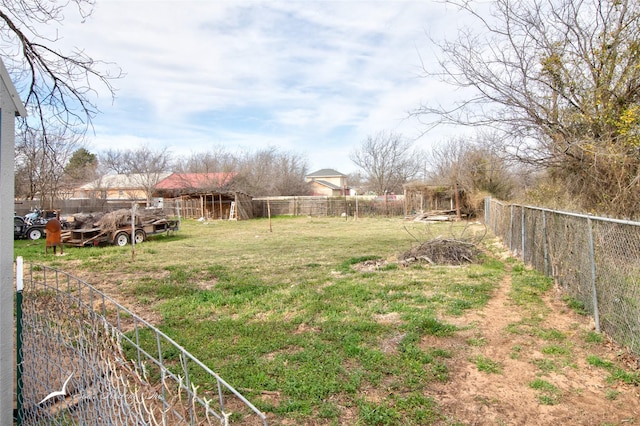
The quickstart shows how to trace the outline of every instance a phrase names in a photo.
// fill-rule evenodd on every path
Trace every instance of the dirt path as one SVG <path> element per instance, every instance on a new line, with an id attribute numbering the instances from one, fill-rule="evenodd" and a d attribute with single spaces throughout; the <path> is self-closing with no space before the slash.
<path id="1" fill-rule="evenodd" d="M 451 380 L 433 388 L 434 395 L 448 417 L 446 424 L 457 421 L 467 425 L 613 425 L 640 424 L 640 387 L 617 382 L 608 384 L 607 378 L 610 374 L 605 369 L 591 366 L 586 361 L 588 355 L 595 355 L 603 359 L 616 362 L 622 352 L 609 343 L 586 343 L 585 336 L 594 329 L 588 317 L 581 316 L 569 309 L 554 290 L 546 294 L 541 313 L 545 318 L 539 327 L 552 328 L 567 337 L 554 347 L 568 347 L 567 353 L 542 353 L 543 348 L 552 346 L 554 342 L 543 339 L 532 333 L 515 333 L 507 327 L 531 316 L 529 312 L 513 303 L 509 296 L 511 276 L 507 275 L 485 308 L 460 317 L 447 318 L 447 322 L 468 328 L 446 341 L 454 357 L 448 360 Z M 498 373 L 481 372 L 474 361 L 480 356 L 499 363 L 502 371 Z M 554 391 L 535 389 L 530 385 L 537 378 L 556 386 Z M 439 338 L 425 344 L 437 345 Z"/>

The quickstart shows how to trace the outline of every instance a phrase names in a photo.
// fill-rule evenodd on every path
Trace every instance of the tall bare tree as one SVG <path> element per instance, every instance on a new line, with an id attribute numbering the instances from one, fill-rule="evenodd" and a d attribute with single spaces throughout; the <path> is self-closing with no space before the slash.
<path id="1" fill-rule="evenodd" d="M 186 173 L 231 173 L 237 171 L 239 164 L 238 156 L 230 152 L 224 146 L 219 146 L 203 153 L 194 153 L 187 157 L 176 160 L 175 168 L 181 172 Z"/>
<path id="2" fill-rule="evenodd" d="M 128 175 L 134 183 L 144 190 L 147 200 L 147 205 L 151 204 L 152 196 L 158 183 L 172 168 L 172 158 L 170 153 L 167 148 L 153 149 L 148 146 L 143 146 L 133 150 L 117 151 L 119 150 L 107 150 L 100 157 L 100 161 L 105 169 L 116 173 Z"/>
<path id="3" fill-rule="evenodd" d="M 368 136 L 366 140 L 350 154 L 351 161 L 363 170 L 366 182 L 365 187 L 379 194 L 392 193 L 401 193 L 403 184 L 415 178 L 422 171 L 424 154 L 412 147 L 412 143 L 398 134 L 382 131 L 373 136 Z"/>
<path id="4" fill-rule="evenodd" d="M 76 150 L 81 147 L 78 135 L 57 135 L 53 138 L 53 133 L 49 134 L 49 143 L 45 146 L 42 140 L 43 134 L 33 129 L 28 129 L 18 135 L 15 151 L 16 159 L 16 170 L 15 174 L 16 196 L 27 199 L 40 199 L 42 208 L 54 208 L 54 200 L 61 198 L 66 198 L 69 194 L 65 192 L 66 187 L 65 183 L 67 175 L 65 169 Z"/>
<path id="5" fill-rule="evenodd" d="M 96 85 L 101 85 L 114 95 L 112 80 L 122 76 L 121 70 L 113 64 L 93 59 L 81 47 L 67 53 L 57 47 L 59 39 L 58 32 L 52 29 L 62 27 L 66 12 L 71 12 L 70 7 L 75 6 L 82 20 L 87 19 L 93 11 L 94 0 L 73 0 L 62 2 L 51 0 L 14 0 L 2 2 L 0 9 L 0 35 L 3 41 L 0 45 L 0 53 L 30 113 L 30 117 L 22 123 L 23 127 L 35 127 L 42 133 L 42 141 L 49 142 L 49 129 L 57 129 L 50 136 L 55 139 L 69 131 L 73 133 L 83 133 L 87 129 L 98 110 L 96 103 L 92 98 L 96 90 Z"/>
<path id="6" fill-rule="evenodd" d="M 508 162 L 492 148 L 491 144 L 475 138 L 471 139 L 466 139 L 458 137 L 447 140 L 432 147 L 428 162 L 430 166 L 429 180 L 436 184 L 452 186 L 456 185 L 469 194 L 484 193 L 490 194 L 500 199 L 507 200 L 511 198 L 516 181 L 514 173 L 510 168 Z"/>
<path id="7" fill-rule="evenodd" d="M 309 190 L 305 182 L 305 178 L 308 168 L 306 159 L 301 155 L 293 152 L 283 152 L 274 146 L 253 152 L 247 152 L 239 158 L 238 175 L 234 182 L 235 189 L 257 196 L 300 195 L 307 195 Z"/>
<path id="8" fill-rule="evenodd" d="M 502 132 L 505 150 L 518 160 L 543 167 L 556 179 L 566 185 L 572 195 L 581 199 L 584 207 L 625 215 L 634 215 L 640 213 L 640 95 L 640 3 L 636 0 L 494 0 L 488 14 L 486 2 L 445 0 L 471 17 L 475 27 L 461 30 L 455 40 L 436 41 L 441 54 L 438 69 L 426 70 L 427 75 L 439 77 L 454 86 L 471 90 L 472 94 L 453 105 L 425 104 L 414 112 L 432 124 L 449 124 L 490 127 Z"/>

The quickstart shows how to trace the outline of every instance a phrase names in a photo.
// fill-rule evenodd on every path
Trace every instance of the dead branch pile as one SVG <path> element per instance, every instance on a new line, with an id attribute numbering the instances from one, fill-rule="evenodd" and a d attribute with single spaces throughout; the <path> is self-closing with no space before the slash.
<path id="1" fill-rule="evenodd" d="M 398 256 L 399 263 L 403 265 L 419 262 L 426 262 L 430 264 L 445 265 L 458 265 L 475 262 L 480 251 L 475 244 L 466 241 L 451 239 L 436 238 L 423 243 Z"/>
<path id="2" fill-rule="evenodd" d="M 131 209 L 121 209 L 112 212 L 106 213 L 97 221 L 96 221 L 94 225 L 106 231 L 114 231 L 125 226 L 131 226 Z M 142 209 L 136 212 L 135 220 L 137 225 L 142 225 L 154 223 L 167 220 L 165 213 L 162 209 Z"/>
<path id="3" fill-rule="evenodd" d="M 78 213 L 67 217 L 68 224 L 71 229 L 79 229 L 94 228 L 96 222 L 100 220 L 105 213 Z"/>
<path id="4" fill-rule="evenodd" d="M 124 226 L 131 226 L 131 210 L 127 209 L 121 209 L 109 213 L 105 213 L 99 221 L 95 222 L 95 225 L 105 231 L 114 231 Z"/>

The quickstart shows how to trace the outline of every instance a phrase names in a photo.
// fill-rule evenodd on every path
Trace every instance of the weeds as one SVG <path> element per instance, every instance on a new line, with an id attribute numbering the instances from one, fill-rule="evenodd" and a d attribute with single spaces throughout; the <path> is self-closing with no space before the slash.
<path id="1" fill-rule="evenodd" d="M 545 405 L 557 405 L 560 401 L 560 390 L 556 386 L 545 380 L 538 378 L 529 383 L 529 387 L 540 392 L 538 396 L 538 400 L 540 404 Z"/>
<path id="2" fill-rule="evenodd" d="M 611 375 L 607 379 L 608 382 L 613 383 L 619 381 L 636 386 L 640 385 L 640 372 L 629 372 L 617 366 L 611 361 L 604 360 L 594 355 L 587 356 L 587 361 L 590 365 L 607 370 Z"/>
<path id="3" fill-rule="evenodd" d="M 489 358 L 485 357 L 480 354 L 472 359 L 472 361 L 476 366 L 478 370 L 483 372 L 495 374 L 502 374 L 503 370 L 503 365 L 496 361 L 494 361 Z"/>

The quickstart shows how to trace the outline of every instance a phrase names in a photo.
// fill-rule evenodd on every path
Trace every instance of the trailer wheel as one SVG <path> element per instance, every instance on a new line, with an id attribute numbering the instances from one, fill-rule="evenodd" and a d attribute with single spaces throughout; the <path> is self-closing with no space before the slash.
<path id="1" fill-rule="evenodd" d="M 135 231 L 135 239 L 134 237 L 135 244 L 139 244 L 145 241 L 146 239 L 146 234 L 144 230 L 143 230 L 140 229 Z"/>
<path id="2" fill-rule="evenodd" d="M 114 244 L 118 246 L 123 247 L 129 244 L 129 235 L 125 232 L 120 232 L 115 236 L 114 240 Z"/>
<path id="3" fill-rule="evenodd" d="M 28 231 L 28 238 L 31 240 L 38 240 L 43 237 L 43 233 L 42 229 L 38 228 L 33 228 Z"/>

